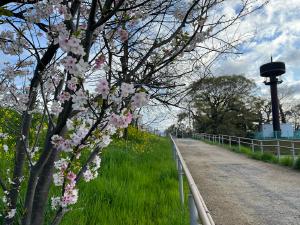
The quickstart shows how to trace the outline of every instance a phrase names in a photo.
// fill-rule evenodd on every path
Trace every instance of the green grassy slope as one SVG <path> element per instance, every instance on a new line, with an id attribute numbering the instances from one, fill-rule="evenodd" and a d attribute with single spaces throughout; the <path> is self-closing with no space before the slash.
<path id="1" fill-rule="evenodd" d="M 72 211 L 68 212 L 62 222 L 63 225 L 165 225 L 179 225 L 188 224 L 188 212 L 186 208 L 182 209 L 179 198 L 178 187 L 178 177 L 174 162 L 172 158 L 170 141 L 166 138 L 159 138 L 152 135 L 135 133 L 130 136 L 128 141 L 118 141 L 111 145 L 103 154 L 103 158 L 101 171 L 101 175 L 89 185 L 81 183 L 79 202 L 74 206 Z"/>

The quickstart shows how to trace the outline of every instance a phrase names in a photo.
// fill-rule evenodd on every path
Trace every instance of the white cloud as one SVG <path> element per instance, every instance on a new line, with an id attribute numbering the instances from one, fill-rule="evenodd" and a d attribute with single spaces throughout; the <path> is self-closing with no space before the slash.
<path id="1" fill-rule="evenodd" d="M 300 10 L 300 0 L 291 0 L 287 1 L 281 0 L 272 0 L 269 4 L 262 9 L 246 17 L 240 25 L 238 32 L 240 34 L 251 33 L 254 35 L 252 39 L 240 45 L 240 49 L 245 50 L 244 54 L 240 56 L 224 57 L 219 61 L 217 63 L 213 70 L 216 75 L 231 74 L 244 74 L 248 77 L 254 79 L 259 83 L 263 82 L 259 75 L 259 66 L 270 61 L 270 56 L 273 55 L 274 61 L 284 61 L 286 64 L 287 72 L 283 77 L 283 79 L 286 84 L 296 86 L 295 90 L 299 90 L 296 94 L 300 93 L 300 18 L 299 10 Z M 231 5 L 227 4 L 227 7 L 234 7 L 233 2 Z"/>

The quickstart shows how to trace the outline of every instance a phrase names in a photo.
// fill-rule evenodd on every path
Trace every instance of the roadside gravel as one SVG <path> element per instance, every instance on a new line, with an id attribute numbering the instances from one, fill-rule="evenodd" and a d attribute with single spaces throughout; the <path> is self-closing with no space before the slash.
<path id="1" fill-rule="evenodd" d="M 217 146 L 211 145 L 198 141 L 190 139 L 176 139 L 177 144 L 207 205 L 212 215 L 216 225 L 300 225 L 300 172 L 284 167 L 250 159 L 243 155 L 235 153 Z"/>

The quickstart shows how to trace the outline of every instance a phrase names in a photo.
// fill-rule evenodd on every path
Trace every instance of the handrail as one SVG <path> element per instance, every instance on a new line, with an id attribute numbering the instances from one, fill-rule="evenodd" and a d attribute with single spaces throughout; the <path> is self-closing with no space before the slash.
<path id="1" fill-rule="evenodd" d="M 191 174 L 174 140 L 172 136 L 170 135 L 171 140 L 172 140 L 177 159 L 180 164 L 178 165 L 182 166 L 182 168 L 187 179 L 191 194 L 193 198 L 198 214 L 203 225 L 215 225 L 215 224 L 207 207 L 199 191 Z"/>
<path id="2" fill-rule="evenodd" d="M 266 149 L 263 148 L 265 147 L 274 147 L 276 150 L 276 154 L 279 159 L 281 156 L 281 149 L 283 150 L 285 149 L 290 151 L 293 162 L 294 164 L 299 154 L 300 149 L 298 146 L 300 142 L 299 140 L 293 140 L 277 139 L 269 140 L 271 139 L 264 140 L 254 139 L 242 137 L 218 134 L 196 133 L 192 136 L 197 136 L 201 138 L 207 139 L 214 142 L 219 142 L 219 144 L 224 144 L 224 140 L 225 141 L 230 144 L 230 149 L 233 143 L 237 144 L 240 150 L 242 144 L 246 145 L 251 146 L 253 152 L 255 151 L 255 147 L 258 147 L 262 154 Z M 291 146 L 287 146 L 287 142 L 291 144 Z M 274 144 L 268 142 L 275 142 L 273 141 L 277 142 Z"/>
<path id="3" fill-rule="evenodd" d="M 215 134 L 201 133 L 197 133 L 195 134 L 205 135 L 216 136 L 214 137 L 222 136 L 226 139 L 225 137 L 232 138 L 238 138 L 246 140 L 263 141 L 267 142 L 271 142 L 275 140 L 278 141 L 285 142 L 289 142 L 300 143 L 300 140 L 296 139 L 254 139 L 243 137 L 227 135 L 219 134 Z"/>

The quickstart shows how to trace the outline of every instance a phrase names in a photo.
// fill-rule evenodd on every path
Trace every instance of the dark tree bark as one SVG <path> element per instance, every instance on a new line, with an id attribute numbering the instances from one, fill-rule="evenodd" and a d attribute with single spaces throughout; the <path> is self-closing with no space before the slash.
<path id="1" fill-rule="evenodd" d="M 286 123 L 286 116 L 281 103 L 280 105 L 279 103 L 279 108 L 281 120 L 282 123 Z"/>

